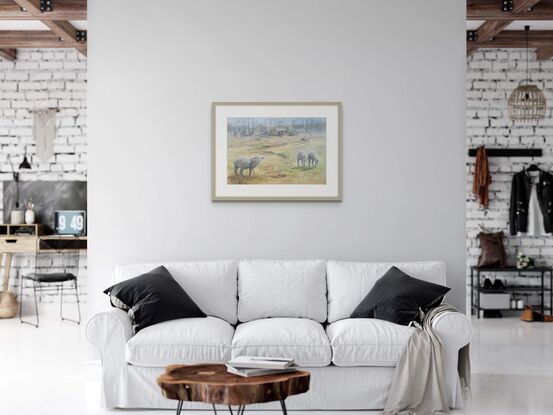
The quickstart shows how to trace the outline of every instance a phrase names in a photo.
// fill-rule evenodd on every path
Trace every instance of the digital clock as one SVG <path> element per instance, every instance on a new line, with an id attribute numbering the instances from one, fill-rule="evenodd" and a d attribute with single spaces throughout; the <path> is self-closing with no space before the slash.
<path id="1" fill-rule="evenodd" d="M 58 235 L 70 235 L 81 236 L 86 234 L 86 211 L 80 210 L 59 210 L 55 212 L 55 233 Z"/>

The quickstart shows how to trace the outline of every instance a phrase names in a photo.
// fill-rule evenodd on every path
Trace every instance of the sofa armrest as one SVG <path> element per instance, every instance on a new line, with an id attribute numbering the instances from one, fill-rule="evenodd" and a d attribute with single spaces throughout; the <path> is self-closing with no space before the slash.
<path id="1" fill-rule="evenodd" d="M 110 309 L 99 313 L 90 318 L 86 327 L 86 336 L 88 341 L 93 345 L 103 351 L 109 343 L 117 342 L 125 345 L 132 336 L 132 324 L 127 312 L 117 308 Z"/>
<path id="2" fill-rule="evenodd" d="M 445 375 L 449 399 L 450 407 L 455 408 L 463 408 L 463 401 L 458 373 L 458 360 L 459 350 L 470 342 L 472 335 L 472 326 L 469 318 L 464 314 L 457 312 L 446 312 L 436 318 L 432 323 L 432 327 L 439 337 L 444 347 L 445 353 Z"/>
<path id="3" fill-rule="evenodd" d="M 131 321 L 126 312 L 119 309 L 113 308 L 107 311 L 99 313 L 95 315 L 88 321 L 85 332 L 87 340 L 93 345 L 97 347 L 101 353 L 102 375 L 102 394 L 104 406 L 111 408 L 121 406 L 124 396 L 121 385 L 125 385 L 126 369 L 125 348 L 128 341 L 132 336 L 132 326 Z"/>

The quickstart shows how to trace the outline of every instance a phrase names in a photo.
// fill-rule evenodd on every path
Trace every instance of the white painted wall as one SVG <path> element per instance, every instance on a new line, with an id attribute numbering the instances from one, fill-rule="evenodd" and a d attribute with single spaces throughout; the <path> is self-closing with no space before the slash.
<path id="1" fill-rule="evenodd" d="M 440 259 L 447 261 L 451 294 L 449 301 L 464 310 L 465 218 L 465 1 L 428 0 L 420 1 L 312 0 L 204 0 L 151 2 L 143 0 L 96 0 L 89 3 L 89 236 L 89 304 L 91 313 L 109 304 L 101 292 L 110 283 L 113 264 L 139 261 L 228 258 L 329 258 L 376 261 Z M 212 101 L 311 101 L 315 100 L 343 101 L 344 114 L 344 197 L 342 203 L 213 203 L 210 198 L 210 105 Z"/>

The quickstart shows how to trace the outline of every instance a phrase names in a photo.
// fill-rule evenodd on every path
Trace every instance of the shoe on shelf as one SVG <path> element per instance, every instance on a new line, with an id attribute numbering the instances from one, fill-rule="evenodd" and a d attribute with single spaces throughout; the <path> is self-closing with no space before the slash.
<path id="1" fill-rule="evenodd" d="M 521 322 L 522 321 L 529 322 L 533 322 L 534 320 L 534 311 L 533 311 L 531 306 L 529 305 L 527 305 L 523 311 L 520 317 Z"/>
<path id="2" fill-rule="evenodd" d="M 483 318 L 502 318 L 502 314 L 500 310 L 484 310 L 483 313 Z"/>
<path id="3" fill-rule="evenodd" d="M 547 315 L 545 315 L 539 312 L 535 311 L 533 311 L 533 317 L 534 321 L 541 322 L 553 322 L 553 316 Z"/>
<path id="4" fill-rule="evenodd" d="M 487 289 L 492 289 L 492 283 L 490 279 L 489 278 L 485 278 L 483 282 L 482 288 Z"/>
<path id="5" fill-rule="evenodd" d="M 505 286 L 502 280 L 498 279 L 495 279 L 492 286 L 493 289 L 501 290 L 505 289 Z"/>

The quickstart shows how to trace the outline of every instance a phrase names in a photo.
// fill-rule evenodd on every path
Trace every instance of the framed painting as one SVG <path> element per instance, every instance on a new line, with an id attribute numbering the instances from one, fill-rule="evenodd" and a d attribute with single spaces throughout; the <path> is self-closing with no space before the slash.
<path id="1" fill-rule="evenodd" d="M 341 168 L 342 138 L 342 105 L 337 102 L 290 103 L 246 103 L 216 102 L 212 105 L 212 201 L 245 201 L 249 200 L 272 201 L 340 201 L 342 197 Z"/>

